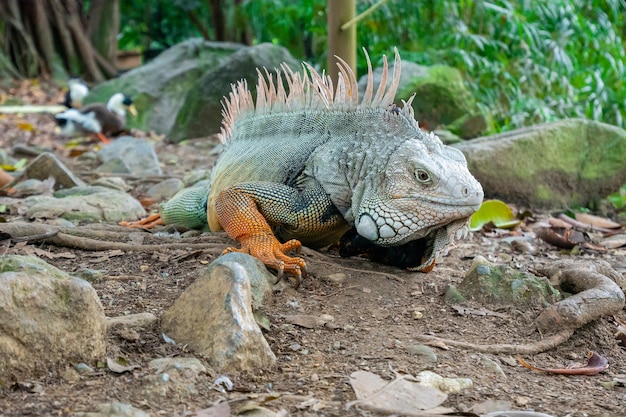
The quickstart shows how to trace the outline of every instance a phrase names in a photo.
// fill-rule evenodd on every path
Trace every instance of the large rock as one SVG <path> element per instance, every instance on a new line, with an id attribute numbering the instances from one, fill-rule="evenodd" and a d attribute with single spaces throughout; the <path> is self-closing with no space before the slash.
<path id="1" fill-rule="evenodd" d="M 68 365 L 81 362 L 92 363 L 105 357 L 106 351 L 106 321 L 102 306 L 95 291 L 88 282 L 71 276 L 37 258 L 13 255 L 7 255 L 0 258 L 0 386 L 8 386 L 11 378 L 30 378 L 47 374 L 51 370 L 64 368 Z"/>
<path id="2" fill-rule="evenodd" d="M 83 186 L 56 191 L 53 196 L 31 196 L 24 199 L 21 203 L 27 207 L 26 218 L 60 218 L 74 222 L 118 222 L 124 220 L 141 218 L 146 215 L 145 210 L 138 201 L 126 193 L 105 187 L 97 186 Z"/>
<path id="3" fill-rule="evenodd" d="M 205 136 L 211 133 L 219 132 L 222 120 L 222 100 L 230 94 L 232 84 L 242 79 L 246 79 L 253 92 L 258 77 L 257 68 L 266 67 L 273 75 L 278 67 L 284 62 L 297 72 L 300 68 L 300 63 L 293 58 L 285 48 L 272 44 L 266 43 L 242 49 L 233 54 L 219 66 L 205 72 L 203 76 L 195 82 L 186 97 L 185 102 L 176 116 L 175 128 L 168 135 L 176 141 L 191 137 Z"/>
<path id="4" fill-rule="evenodd" d="M 268 367 L 274 363 L 276 359 L 255 320 L 252 307 L 261 304 L 265 297 L 271 296 L 272 290 L 270 283 L 275 280 L 262 263 L 249 255 L 241 253 L 230 253 L 215 260 L 202 275 L 193 283 L 186 290 L 163 315 L 161 320 L 164 332 L 179 343 L 183 343 L 197 353 L 205 357 L 212 367 L 222 373 Z"/>
<path id="5" fill-rule="evenodd" d="M 588 206 L 618 189 L 626 182 L 626 131 L 617 127 L 593 121 L 580 119 L 567 119 L 476 139 L 454 145 L 466 155 L 469 169 L 482 185 L 486 197 L 502 199 L 507 202 L 529 207 L 554 209 L 570 206 Z"/>
<path id="6" fill-rule="evenodd" d="M 152 175 L 158 176 L 163 174 L 161 167 L 153 145 L 144 139 L 134 138 L 130 136 L 124 136 L 117 139 L 110 144 L 103 147 L 98 153 L 98 157 L 103 163 L 96 171 L 101 172 L 132 174 L 139 176 L 143 175 L 147 176 Z"/>
<path id="7" fill-rule="evenodd" d="M 454 133 L 464 138 L 470 138 L 478 136 L 488 127 L 484 116 L 480 115 L 475 100 L 465 85 L 461 73 L 458 69 L 442 65 L 424 66 L 408 61 L 403 60 L 400 82 L 396 97 L 397 104 L 415 94 L 412 106 L 415 112 L 415 118 L 424 129 L 432 130 L 445 126 Z M 374 70 L 374 83 L 375 89 L 379 85 L 383 69 L 380 67 Z M 363 76 L 358 83 L 361 96 L 363 95 L 367 82 L 367 76 Z M 390 62 L 390 74 L 393 73 L 394 64 Z M 388 85 L 392 82 L 389 74 Z"/>
<path id="8" fill-rule="evenodd" d="M 90 102 L 105 102 L 113 93 L 121 91 L 131 96 L 139 113 L 137 118 L 128 115 L 126 127 L 136 127 L 143 130 L 152 130 L 166 134 L 175 141 L 195 137 L 201 137 L 218 132 L 221 124 L 221 100 L 231 92 L 231 84 L 245 78 L 251 88 L 256 85 L 257 73 L 255 68 L 264 66 L 271 70 L 279 67 L 282 62 L 286 62 L 294 69 L 300 69 L 299 64 L 285 48 L 271 44 L 261 44 L 249 48 L 238 44 L 209 42 L 192 38 L 165 51 L 150 63 L 124 74 L 118 78 L 96 86 L 85 101 Z"/>
<path id="9" fill-rule="evenodd" d="M 127 118 L 127 127 L 134 127 L 144 130 L 154 130 L 161 133 L 169 133 L 175 128 L 174 124 L 175 118 L 193 84 L 205 73 L 221 65 L 228 56 L 244 46 L 239 44 L 231 43 L 208 42 L 201 39 L 189 39 L 166 50 L 151 62 L 147 64 L 125 73 L 119 77 L 101 84 L 92 89 L 84 103 L 105 102 L 115 93 L 122 92 L 132 97 L 139 114 L 135 119 L 131 114 Z"/>

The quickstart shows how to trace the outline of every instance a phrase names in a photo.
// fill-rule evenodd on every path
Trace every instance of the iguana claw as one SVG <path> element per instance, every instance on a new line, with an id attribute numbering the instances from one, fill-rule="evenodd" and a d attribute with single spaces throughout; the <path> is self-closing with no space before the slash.
<path id="1" fill-rule="evenodd" d="M 236 252 L 246 253 L 251 255 L 263 262 L 266 266 L 279 272 L 277 282 L 279 282 L 285 274 L 293 276 L 296 281 L 295 288 L 299 287 L 303 278 L 303 270 L 306 276 L 306 263 L 302 258 L 296 257 L 289 257 L 284 253 L 290 251 L 297 251 L 301 248 L 301 243 L 295 239 L 281 244 L 275 237 L 270 234 L 260 234 L 241 239 L 241 248 L 228 247 L 223 253 Z"/>
<path id="2" fill-rule="evenodd" d="M 132 228 L 144 228 L 146 229 L 153 228 L 158 225 L 164 225 L 163 221 L 159 213 L 155 213 L 147 217 L 136 221 L 130 222 L 125 221 L 119 222 L 120 227 L 121 226 Z"/>

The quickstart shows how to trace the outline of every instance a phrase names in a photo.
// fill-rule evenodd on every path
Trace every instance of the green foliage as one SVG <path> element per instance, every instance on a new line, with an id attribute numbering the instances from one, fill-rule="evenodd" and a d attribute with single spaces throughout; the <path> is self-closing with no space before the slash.
<path id="1" fill-rule="evenodd" d="M 625 184 L 616 192 L 608 196 L 608 199 L 613 206 L 618 210 L 622 210 L 626 208 L 626 184 Z"/>
<path id="2" fill-rule="evenodd" d="M 143 50 L 148 50 L 152 49 L 159 50 L 169 47 L 188 38 L 201 36 L 199 30 L 190 23 L 187 12 L 192 10 L 198 12 L 202 20 L 209 22 L 209 12 L 203 6 L 204 2 L 200 0 L 135 0 L 131 2 L 120 1 L 121 23 L 121 32 L 119 36 L 118 47 L 122 50 L 139 48 Z"/>
<path id="3" fill-rule="evenodd" d="M 626 34 L 626 0 L 491 0 L 391 0 L 360 23 L 357 30 L 358 44 L 367 49 L 373 58 L 391 54 L 394 46 L 399 48 L 404 59 L 426 65 L 446 64 L 460 69 L 482 109 L 493 116 L 496 131 L 501 131 L 567 117 L 583 117 L 626 127 L 626 97 L 623 92 L 626 79 L 624 41 Z M 245 22 L 255 42 L 272 42 L 286 46 L 296 57 L 323 67 L 326 61 L 326 0 L 305 0 L 298 2 L 279 0 L 244 0 L 239 7 L 228 1 L 222 1 L 229 24 Z M 194 10 L 210 27 L 210 15 L 205 2 L 198 0 L 155 1 L 142 0 L 133 2 L 122 2 L 123 31 L 120 45 L 144 45 L 136 35 L 149 36 L 150 45 L 166 46 L 199 34 L 186 17 L 185 10 Z M 358 13 L 373 5 L 376 0 L 357 1 Z M 365 58 L 359 53 L 359 73 L 365 72 Z"/>
<path id="4" fill-rule="evenodd" d="M 623 36 L 626 31 L 626 7 L 623 0 L 593 1 L 584 0 L 520 1 L 434 1 L 392 0 L 363 21 L 358 28 L 358 44 L 368 49 L 372 58 L 391 51 L 394 45 L 400 48 L 403 58 L 427 65 L 446 64 L 462 70 L 483 111 L 493 114 L 497 131 L 568 117 L 582 117 L 602 121 L 624 127 L 626 100 L 622 92 L 626 78 Z M 314 60 L 321 66 L 325 61 L 325 24 L 322 0 L 307 0 L 302 7 L 284 6 L 286 2 L 249 0 L 246 4 L 250 15 L 259 17 L 255 34 L 257 41 L 272 41 L 286 45 L 297 56 Z M 307 40 L 312 34 L 314 38 L 312 56 L 302 56 L 302 46 L 293 46 L 294 40 Z M 358 3 L 359 11 L 366 10 L 375 0 Z M 360 57 L 359 67 L 361 72 L 365 70 L 365 59 Z"/>

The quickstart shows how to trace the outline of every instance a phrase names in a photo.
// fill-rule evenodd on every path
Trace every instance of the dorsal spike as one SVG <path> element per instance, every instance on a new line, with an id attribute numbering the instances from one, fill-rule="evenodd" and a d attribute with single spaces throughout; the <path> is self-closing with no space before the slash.
<path id="1" fill-rule="evenodd" d="M 377 107 L 382 106 L 382 102 L 384 95 L 386 87 L 388 74 L 388 67 L 387 60 L 386 56 L 383 56 L 383 67 L 381 76 L 381 80 L 379 85 L 375 96 L 372 103 L 372 107 Z"/>
<path id="2" fill-rule="evenodd" d="M 343 89 L 342 104 L 343 106 L 347 105 L 351 108 L 358 106 L 358 89 L 356 77 L 350 66 L 340 56 L 334 56 L 338 60 L 337 65 L 342 76 L 343 77 L 338 77 L 338 81 L 343 79 Z"/>
<path id="3" fill-rule="evenodd" d="M 390 76 L 387 59 L 383 57 L 381 81 L 373 98 L 374 85 L 372 65 L 368 52 L 364 49 L 368 69 L 365 93 L 360 102 L 356 75 L 343 59 L 338 58 L 339 75 L 337 85 L 323 72 L 319 72 L 307 62 L 302 64 L 303 72 L 295 72 L 287 64 L 282 64 L 277 72 L 277 81 L 267 68 L 257 69 L 258 76 L 256 100 L 255 102 L 245 80 L 232 85 L 232 90 L 222 102 L 223 122 L 220 135 L 222 141 L 227 142 L 232 138 L 234 127 L 238 120 L 260 114 L 266 114 L 296 111 L 316 110 L 323 111 L 337 110 L 355 112 L 360 109 L 377 109 L 388 111 L 389 105 L 393 103 L 399 83 L 401 71 L 401 62 L 398 50 L 394 48 L 395 56 L 395 64 L 389 87 L 387 83 Z M 401 114 L 410 119 L 409 122 L 417 129 L 417 124 L 413 118 L 410 98 L 404 105 Z"/>
<path id="4" fill-rule="evenodd" d="M 366 108 L 371 106 L 372 101 L 373 89 L 373 73 L 371 61 L 366 49 L 364 47 L 362 52 L 364 52 L 367 63 L 368 70 L 367 75 L 367 83 L 365 92 L 363 97 L 361 101 L 361 105 Z"/>
<path id="5" fill-rule="evenodd" d="M 399 86 L 401 71 L 401 61 L 399 53 L 397 49 L 398 48 L 394 48 L 395 59 L 393 72 L 391 84 L 387 90 L 383 99 L 382 100 L 382 105 L 389 105 L 393 104 L 398 86 Z"/>

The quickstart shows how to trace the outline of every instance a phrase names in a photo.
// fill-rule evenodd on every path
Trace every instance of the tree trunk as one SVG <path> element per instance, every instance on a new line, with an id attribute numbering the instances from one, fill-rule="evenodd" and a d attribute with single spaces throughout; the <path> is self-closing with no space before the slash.
<path id="1" fill-rule="evenodd" d="M 87 28 L 87 33 L 92 44 L 96 51 L 106 60 L 114 66 L 116 61 L 117 49 L 117 37 L 120 27 L 120 21 L 119 0 L 92 0 L 89 12 Z"/>
<path id="2" fill-rule="evenodd" d="M 327 5 L 328 55 L 328 63 L 327 70 L 334 84 L 337 85 L 338 76 L 339 70 L 337 64 L 337 56 L 343 59 L 352 69 L 356 75 L 356 23 L 345 30 L 341 30 L 341 26 L 355 17 L 356 11 L 356 0 L 329 0 Z"/>
<path id="3" fill-rule="evenodd" d="M 0 28 L 4 34 L 0 39 L 0 68 L 10 74 L 28 78 L 40 76 L 46 77 L 50 75 L 55 62 L 61 63 L 71 76 L 81 76 L 90 81 L 100 81 L 107 77 L 115 76 L 114 60 L 116 52 L 116 37 L 119 27 L 119 0 L 92 0 L 91 26 L 87 26 L 82 0 L 0 0 Z M 99 51 L 103 51 L 106 57 L 102 57 Z"/>

